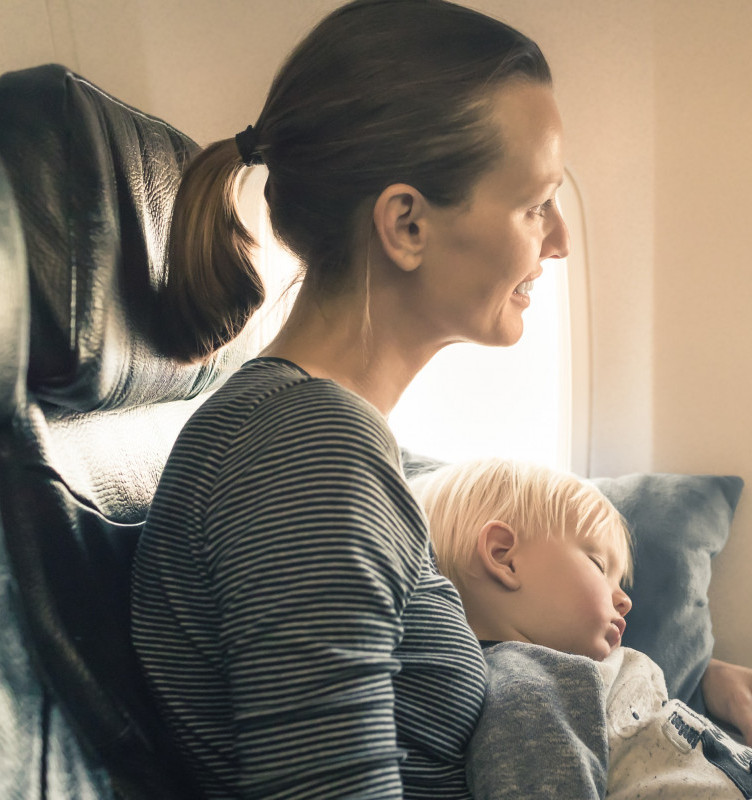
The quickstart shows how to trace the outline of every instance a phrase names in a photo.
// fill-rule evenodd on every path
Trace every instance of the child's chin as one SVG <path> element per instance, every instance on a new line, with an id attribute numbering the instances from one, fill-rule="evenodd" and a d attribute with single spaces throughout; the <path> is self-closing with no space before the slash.
<path id="1" fill-rule="evenodd" d="M 605 643 L 601 646 L 595 647 L 591 653 L 585 653 L 592 659 L 600 662 L 606 659 L 616 647 L 612 647 Z"/>

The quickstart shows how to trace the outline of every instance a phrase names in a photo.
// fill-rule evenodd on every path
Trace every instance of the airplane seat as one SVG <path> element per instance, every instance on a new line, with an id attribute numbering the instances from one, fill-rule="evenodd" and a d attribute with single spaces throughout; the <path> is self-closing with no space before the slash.
<path id="1" fill-rule="evenodd" d="M 182 425 L 195 408 L 251 354 L 246 332 L 204 364 L 181 364 L 161 352 L 158 290 L 165 276 L 165 253 L 172 203 L 182 169 L 196 146 L 189 138 L 162 121 L 127 106 L 61 66 L 49 65 L 0 76 L 0 604 L 0 796 L 21 800 L 139 800 L 150 798 L 189 800 L 200 796 L 188 768 L 175 751 L 153 708 L 129 638 L 129 586 L 132 555 L 166 457 Z"/>

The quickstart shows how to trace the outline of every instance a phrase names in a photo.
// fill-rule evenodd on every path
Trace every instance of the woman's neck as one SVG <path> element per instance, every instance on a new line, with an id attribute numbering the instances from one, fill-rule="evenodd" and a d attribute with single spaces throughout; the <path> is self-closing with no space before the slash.
<path id="1" fill-rule="evenodd" d="M 404 390 L 437 349 L 412 339 L 405 329 L 404 320 L 372 296 L 367 304 L 371 314 L 366 315 L 365 296 L 342 296 L 320 300 L 311 296 L 304 284 L 287 320 L 276 337 L 263 351 L 262 355 L 284 358 L 295 363 L 314 377 L 329 378 L 366 399 L 385 416 L 389 414 Z"/>

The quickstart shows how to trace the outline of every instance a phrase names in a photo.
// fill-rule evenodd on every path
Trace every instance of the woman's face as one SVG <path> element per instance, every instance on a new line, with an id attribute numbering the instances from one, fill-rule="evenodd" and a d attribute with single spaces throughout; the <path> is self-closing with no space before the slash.
<path id="1" fill-rule="evenodd" d="M 462 340 L 491 345 L 511 345 L 518 341 L 523 331 L 522 313 L 530 303 L 530 285 L 542 272 L 541 261 L 568 255 L 568 232 L 554 199 L 563 176 L 561 120 L 550 88 L 539 84 L 516 82 L 502 88 L 493 96 L 491 124 L 496 125 L 503 147 L 500 162 L 479 179 L 467 204 L 449 208 L 430 207 L 431 226 L 422 265 L 415 274 L 421 284 L 412 307 L 427 332 L 436 336 L 440 345 Z"/>

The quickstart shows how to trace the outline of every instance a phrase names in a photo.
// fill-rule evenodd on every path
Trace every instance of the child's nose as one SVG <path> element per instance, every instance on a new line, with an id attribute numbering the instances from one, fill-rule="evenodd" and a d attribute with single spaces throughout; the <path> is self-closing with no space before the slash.
<path id="1" fill-rule="evenodd" d="M 622 590 L 618 589 L 614 594 L 613 600 L 614 606 L 621 616 L 625 617 L 632 607 L 632 602 L 629 596 Z"/>

